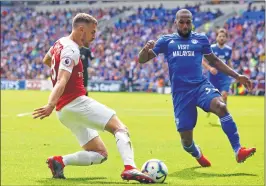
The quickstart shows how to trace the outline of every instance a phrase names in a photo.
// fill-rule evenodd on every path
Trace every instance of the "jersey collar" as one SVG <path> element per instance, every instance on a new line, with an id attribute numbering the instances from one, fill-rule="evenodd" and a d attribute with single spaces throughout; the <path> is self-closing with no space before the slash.
<path id="1" fill-rule="evenodd" d="M 190 37 L 185 38 L 179 35 L 178 32 L 176 32 L 173 34 L 180 38 L 185 39 L 190 39 L 192 36 L 192 30 L 189 36 Z"/>
<path id="2" fill-rule="evenodd" d="M 216 46 L 220 49 L 224 49 L 225 48 L 225 44 L 224 43 L 223 47 L 220 47 L 218 43 L 216 43 Z"/>

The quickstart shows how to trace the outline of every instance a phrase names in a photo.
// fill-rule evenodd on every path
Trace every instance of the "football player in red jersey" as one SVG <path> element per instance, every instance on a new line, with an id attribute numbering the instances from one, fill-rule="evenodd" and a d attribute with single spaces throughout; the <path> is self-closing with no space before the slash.
<path id="1" fill-rule="evenodd" d="M 44 63 L 51 67 L 51 78 L 53 85 L 53 89 L 49 97 L 48 102 L 45 106 L 34 110 L 33 115 L 34 119 L 38 118 L 43 119 L 49 116 L 56 107 L 56 113 L 61 123 L 71 130 L 78 140 L 81 146 L 84 150 L 71 154 L 60 156 L 52 156 L 47 159 L 48 167 L 50 168 L 54 178 L 65 178 L 63 171 L 65 166 L 69 165 L 84 166 L 88 166 L 94 164 L 99 164 L 103 162 L 107 159 L 107 151 L 105 146 L 97 131 L 101 131 L 106 130 L 114 135 L 118 149 L 124 163 L 125 168 L 121 175 L 122 179 L 127 180 L 135 180 L 144 183 L 152 183 L 153 181 L 149 176 L 139 171 L 136 167 L 134 160 L 134 154 L 127 127 L 122 123 L 116 115 L 115 111 L 109 108 L 93 99 L 86 96 L 86 91 L 83 84 L 83 68 L 81 60 L 79 47 L 86 46 L 95 39 L 95 34 L 97 30 L 97 20 L 89 14 L 79 13 L 74 18 L 72 24 L 72 32 L 68 37 L 64 37 L 58 40 L 50 49 L 43 59 Z"/>

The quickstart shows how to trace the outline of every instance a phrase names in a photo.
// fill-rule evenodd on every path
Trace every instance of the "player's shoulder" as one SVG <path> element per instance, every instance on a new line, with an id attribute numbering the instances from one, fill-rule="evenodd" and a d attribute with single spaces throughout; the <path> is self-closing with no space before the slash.
<path id="1" fill-rule="evenodd" d="M 209 43 L 209 41 L 205 33 L 191 32 L 191 34 L 190 38 L 191 42 L 195 44 L 198 43 L 202 44 Z"/>
<path id="2" fill-rule="evenodd" d="M 231 48 L 230 46 L 225 44 L 225 48 L 228 50 L 232 50 L 232 46 Z"/>
<path id="3" fill-rule="evenodd" d="M 191 35 L 191 37 L 195 39 L 206 39 L 207 37 L 205 33 L 193 32 L 192 30 Z"/>
<path id="4" fill-rule="evenodd" d="M 211 48 L 216 48 L 217 46 L 217 44 L 215 43 L 211 45 Z"/>
<path id="5" fill-rule="evenodd" d="M 167 41 L 177 38 L 177 36 L 174 32 L 173 34 L 169 34 L 161 35 L 159 38 L 159 40 L 163 40 L 167 42 Z"/>
<path id="6" fill-rule="evenodd" d="M 59 41 L 63 47 L 63 49 L 67 50 L 71 50 L 75 53 L 79 53 L 78 54 L 80 53 L 78 44 L 74 42 L 74 41 L 67 37 L 63 37 L 59 39 Z"/>
<path id="7" fill-rule="evenodd" d="M 78 64 L 80 55 L 80 52 L 78 44 L 74 42 L 74 41 L 67 37 L 64 37 L 59 40 L 61 44 L 62 46 L 63 44 L 63 49 L 61 51 L 61 57 L 64 58 L 72 58 L 70 59 L 74 60 L 76 66 Z"/>

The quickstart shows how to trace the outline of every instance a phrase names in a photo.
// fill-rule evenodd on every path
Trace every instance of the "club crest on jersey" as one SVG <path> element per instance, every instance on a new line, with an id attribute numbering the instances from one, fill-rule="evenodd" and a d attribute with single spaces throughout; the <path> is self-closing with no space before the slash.
<path id="1" fill-rule="evenodd" d="M 230 54 L 227 52 L 225 52 L 225 55 L 228 56 Z"/>
<path id="2" fill-rule="evenodd" d="M 67 67 L 71 65 L 71 59 L 69 58 L 65 58 L 63 61 L 63 65 L 67 66 Z"/>
<path id="3" fill-rule="evenodd" d="M 198 42 L 198 40 L 194 39 L 193 39 L 190 41 L 194 44 L 197 44 Z"/>

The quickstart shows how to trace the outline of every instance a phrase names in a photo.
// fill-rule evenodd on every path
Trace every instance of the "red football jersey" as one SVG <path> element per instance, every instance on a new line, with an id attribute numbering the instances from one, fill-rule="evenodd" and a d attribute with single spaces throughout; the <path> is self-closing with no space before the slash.
<path id="1" fill-rule="evenodd" d="M 80 58 L 80 54 L 79 47 L 74 41 L 67 37 L 63 37 L 57 41 L 56 42 L 51 48 L 49 51 L 49 55 L 50 55 L 52 59 L 51 66 L 51 79 L 54 87 L 56 83 L 59 70 L 60 69 L 66 70 L 70 72 L 71 76 L 69 80 L 66 85 L 65 89 L 62 95 L 59 99 L 56 105 L 56 111 L 60 110 L 66 105 L 76 98 L 83 95 L 86 95 L 86 91 L 84 86 L 83 83 L 83 67 L 82 62 Z M 75 63 L 75 65 L 73 69 L 73 70 L 66 67 L 70 66 L 72 59 Z"/>

